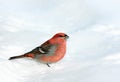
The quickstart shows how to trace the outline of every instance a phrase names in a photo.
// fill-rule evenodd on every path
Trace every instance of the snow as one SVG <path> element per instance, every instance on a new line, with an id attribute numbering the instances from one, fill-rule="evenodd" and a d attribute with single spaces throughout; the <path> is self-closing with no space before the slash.
<path id="1" fill-rule="evenodd" d="M 5 82 L 69 82 L 119 82 L 120 80 L 119 75 L 120 77 L 120 70 L 119 72 L 120 66 L 120 23 L 119 25 L 120 17 L 120 5 L 119 7 L 120 1 L 118 0 L 62 0 L 38 0 L 0 0 L 0 81 Z M 67 43 L 67 52 L 65 57 L 59 62 L 52 64 L 50 68 L 43 64 L 30 58 L 24 58 L 16 60 L 11 60 L 13 61 L 8 60 L 9 57 L 22 54 L 27 52 L 31 50 L 37 46 L 42 44 L 45 41 L 52 37 L 56 32 L 64 32 L 70 36 L 70 37 Z"/>

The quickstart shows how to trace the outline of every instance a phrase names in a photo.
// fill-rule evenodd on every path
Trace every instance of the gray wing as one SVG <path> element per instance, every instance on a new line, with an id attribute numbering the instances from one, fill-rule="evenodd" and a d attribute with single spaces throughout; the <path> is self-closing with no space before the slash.
<path id="1" fill-rule="evenodd" d="M 40 46 L 39 51 L 46 55 L 53 55 L 56 50 L 57 44 L 50 44 L 48 41 L 46 42 Z"/>
<path id="2" fill-rule="evenodd" d="M 47 41 L 48 42 L 43 43 L 39 48 L 39 51 L 44 54 L 50 53 L 49 52 L 53 45 L 51 44 Z"/>
<path id="3" fill-rule="evenodd" d="M 51 45 L 48 41 L 46 42 L 40 46 L 36 47 L 36 48 L 29 52 L 27 53 L 32 53 L 37 55 L 41 55 L 45 54 L 46 55 L 50 55 L 54 54 L 55 51 L 57 46 L 52 44 Z"/>

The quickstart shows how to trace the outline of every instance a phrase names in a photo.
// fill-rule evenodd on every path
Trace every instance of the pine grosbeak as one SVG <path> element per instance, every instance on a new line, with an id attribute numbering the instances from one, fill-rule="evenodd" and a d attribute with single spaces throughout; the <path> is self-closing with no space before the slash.
<path id="1" fill-rule="evenodd" d="M 48 64 L 53 63 L 54 63 L 62 59 L 64 56 L 66 52 L 66 40 L 70 37 L 64 33 L 58 33 L 56 34 L 52 37 L 52 38 L 48 40 L 40 46 L 37 47 L 31 51 L 22 55 L 18 56 L 14 56 L 9 58 L 9 60 L 15 59 L 19 58 L 30 57 L 39 61 L 48 65 L 49 68 L 51 66 Z"/>

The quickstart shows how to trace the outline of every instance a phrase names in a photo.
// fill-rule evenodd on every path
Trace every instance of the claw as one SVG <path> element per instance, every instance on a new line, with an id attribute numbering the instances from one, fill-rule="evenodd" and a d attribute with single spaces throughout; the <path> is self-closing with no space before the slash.
<path id="1" fill-rule="evenodd" d="M 51 66 L 47 63 L 46 65 L 49 67 Z"/>

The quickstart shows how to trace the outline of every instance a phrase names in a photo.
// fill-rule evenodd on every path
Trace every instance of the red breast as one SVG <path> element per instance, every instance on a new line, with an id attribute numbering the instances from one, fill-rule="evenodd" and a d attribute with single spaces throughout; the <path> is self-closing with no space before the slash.
<path id="1" fill-rule="evenodd" d="M 41 61 L 44 63 L 53 63 L 57 62 L 62 59 L 65 55 L 66 51 L 66 42 L 65 42 L 61 44 L 57 47 L 57 48 L 54 54 L 49 56 L 48 55 L 44 55 L 40 58 L 40 62 Z"/>

